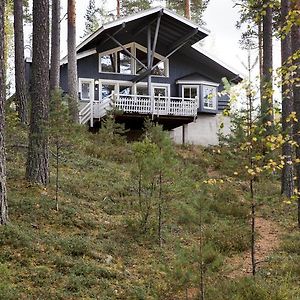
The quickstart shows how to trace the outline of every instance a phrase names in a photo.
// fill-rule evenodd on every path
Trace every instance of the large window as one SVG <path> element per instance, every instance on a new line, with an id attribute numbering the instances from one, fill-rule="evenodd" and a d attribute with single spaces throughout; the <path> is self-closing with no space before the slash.
<path id="1" fill-rule="evenodd" d="M 136 75 L 141 73 L 145 71 L 145 69 L 142 65 L 147 66 L 147 49 L 144 47 L 136 43 L 130 43 L 132 44 L 125 45 L 126 51 L 123 48 L 119 47 L 103 53 L 100 53 L 99 58 L 99 72 L 112 73 L 116 73 L 132 75 Z M 157 65 L 152 72 L 152 75 L 157 76 L 163 76 L 168 77 L 168 67 L 169 61 L 155 52 L 153 63 L 153 65 Z M 139 60 L 137 61 L 132 57 L 135 57 Z"/>
<path id="2" fill-rule="evenodd" d="M 203 108 L 206 109 L 215 110 L 217 107 L 217 88 L 214 86 L 206 85 L 202 85 L 202 90 Z"/>
<path id="3" fill-rule="evenodd" d="M 127 47 L 128 53 L 127 51 L 122 50 L 117 52 L 117 72 L 123 74 L 132 74 L 132 59 L 128 52 L 129 52 L 131 52 L 131 49 Z"/>
<path id="4" fill-rule="evenodd" d="M 100 68 L 101 72 L 115 72 L 116 68 L 116 61 L 115 54 L 113 53 L 111 54 L 109 54 L 100 56 Z"/>

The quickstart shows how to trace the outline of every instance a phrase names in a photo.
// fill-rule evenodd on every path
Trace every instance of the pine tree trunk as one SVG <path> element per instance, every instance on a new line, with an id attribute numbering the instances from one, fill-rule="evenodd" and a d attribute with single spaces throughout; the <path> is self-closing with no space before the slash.
<path id="1" fill-rule="evenodd" d="M 0 0 L 0 225 L 6 224 L 8 221 L 7 197 L 6 184 L 6 160 L 5 155 L 4 132 L 4 104 L 6 96 L 5 67 L 4 48 L 5 50 L 5 27 L 4 29 L 5 23 L 5 0 Z"/>
<path id="2" fill-rule="evenodd" d="M 272 20 L 273 20 L 272 15 L 272 9 L 269 5 L 265 10 L 266 14 L 263 17 L 263 78 L 262 83 L 263 81 L 263 90 L 261 102 L 261 110 L 263 123 L 266 124 L 267 135 L 270 133 L 272 127 L 268 124 L 269 122 L 273 123 L 273 79 L 272 75 L 273 63 L 273 54 L 272 31 L 272 27 L 273 29 Z M 269 3 L 269 0 L 265 0 L 264 3 Z"/>
<path id="3" fill-rule="evenodd" d="M 25 70 L 24 47 L 23 19 L 23 0 L 14 0 L 14 26 L 15 58 L 15 75 L 16 97 L 16 103 L 18 115 L 20 119 L 21 123 L 26 124 L 28 121 L 28 93 L 26 81 L 25 76 Z"/>
<path id="4" fill-rule="evenodd" d="M 294 109 L 296 113 L 298 120 L 300 120 L 300 86 L 299 82 L 300 74 L 300 58 L 298 53 L 298 57 L 295 60 L 293 64 L 299 66 L 295 72 L 294 79 L 295 77 L 295 82 L 293 86 L 294 104 Z M 295 53 L 300 50 L 300 26 L 295 24 L 292 28 L 292 52 Z M 295 122 L 295 140 L 299 146 L 300 144 L 300 121 Z M 300 190 L 300 164 L 297 162 L 296 169 L 296 178 L 297 176 L 296 185 L 299 192 Z M 300 229 L 300 197 L 298 193 L 298 226 Z M 293 10 L 300 10 L 300 1 L 294 2 Z M 296 147 L 296 158 L 300 160 L 300 147 Z"/>
<path id="5" fill-rule="evenodd" d="M 48 132 L 47 128 L 49 109 L 49 0 L 33 0 L 33 51 L 32 74 L 31 116 L 30 121 L 29 144 L 26 171 L 26 179 L 33 183 L 37 183 L 47 185 L 49 181 L 49 160 L 48 137 Z"/>
<path id="6" fill-rule="evenodd" d="M 76 46 L 76 13 L 75 0 L 68 0 L 68 83 L 69 105 L 69 109 L 71 120 L 76 123 L 80 122 L 79 121 L 78 103 L 78 90 L 77 69 Z"/>
<path id="7" fill-rule="evenodd" d="M 185 16 L 187 19 L 191 19 L 190 3 L 190 0 L 185 0 Z"/>
<path id="8" fill-rule="evenodd" d="M 120 0 L 117 0 L 117 16 L 119 19 L 120 15 Z"/>
<path id="9" fill-rule="evenodd" d="M 60 78 L 60 0 L 52 0 L 52 14 L 51 37 L 51 58 L 50 81 L 50 90 L 51 92 L 59 88 Z"/>
<path id="10" fill-rule="evenodd" d="M 293 148 L 291 144 L 287 142 L 283 145 L 282 150 L 282 155 L 286 158 L 284 159 L 285 163 L 282 171 L 281 186 L 281 193 L 290 199 L 293 195 L 294 188 L 293 173 L 293 169 L 292 158 Z M 287 118 L 289 117 L 293 110 L 293 97 L 292 88 L 291 84 L 286 83 L 282 85 L 282 128 L 284 136 L 290 141 L 293 133 L 292 122 L 287 122 Z M 287 62 L 288 58 L 292 55 L 291 35 L 289 34 L 285 37 L 281 37 L 281 63 L 283 67 L 288 67 Z M 290 10 L 290 0 L 281 0 L 281 22 L 283 27 L 287 17 Z"/>

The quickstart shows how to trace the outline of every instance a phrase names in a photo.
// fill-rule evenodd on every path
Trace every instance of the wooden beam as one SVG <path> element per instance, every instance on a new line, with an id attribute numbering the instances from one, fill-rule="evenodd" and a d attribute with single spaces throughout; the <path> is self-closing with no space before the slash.
<path id="1" fill-rule="evenodd" d="M 150 25 L 151 26 L 157 19 L 159 17 L 163 14 L 163 9 L 161 9 L 158 13 L 158 14 L 154 16 L 154 17 L 149 23 L 145 24 L 145 20 L 139 23 L 136 27 L 137 28 L 141 28 L 137 31 L 133 31 L 132 33 L 133 37 L 136 37 L 137 36 L 145 30 L 147 29 L 148 25 Z"/>
<path id="2" fill-rule="evenodd" d="M 121 47 L 124 51 L 125 52 L 136 61 L 143 66 L 143 68 L 147 69 L 147 66 L 146 66 L 135 56 L 131 54 L 131 52 L 126 49 L 127 48 L 123 46 L 125 45 L 123 45 L 116 39 L 112 36 L 108 34 L 106 35 L 109 36 L 110 39 L 114 41 L 117 45 Z"/>
<path id="3" fill-rule="evenodd" d="M 193 29 L 195 30 L 192 30 L 189 34 L 184 36 L 173 44 L 173 45 L 170 46 L 168 52 L 172 52 L 173 50 L 178 48 L 179 46 L 183 45 L 187 42 L 194 36 L 198 33 L 198 29 Z"/>
<path id="4" fill-rule="evenodd" d="M 132 82 L 136 83 L 142 80 L 150 74 L 160 63 L 165 61 L 172 55 L 185 45 L 198 31 L 198 29 L 196 29 L 184 38 L 177 42 L 171 47 L 170 48 L 170 52 L 161 60 L 153 66 L 150 68 L 146 68 L 148 69 L 144 72 L 138 75 L 132 79 Z M 176 46 L 175 48 L 173 47 Z"/>
<path id="5" fill-rule="evenodd" d="M 155 33 L 153 42 L 151 59 L 151 67 L 153 66 L 154 58 L 155 53 L 156 49 L 157 42 L 159 31 L 161 19 L 161 17 L 163 13 L 162 9 L 161 12 L 160 10 L 161 14 L 159 14 L 157 20 Z"/>
<path id="6" fill-rule="evenodd" d="M 114 32 L 111 36 L 113 37 L 115 36 L 126 27 L 126 23 L 124 22 L 123 22 L 120 28 Z M 104 40 L 98 44 L 97 49 L 98 53 L 99 48 L 102 46 L 111 39 L 110 36 L 108 37 Z"/>

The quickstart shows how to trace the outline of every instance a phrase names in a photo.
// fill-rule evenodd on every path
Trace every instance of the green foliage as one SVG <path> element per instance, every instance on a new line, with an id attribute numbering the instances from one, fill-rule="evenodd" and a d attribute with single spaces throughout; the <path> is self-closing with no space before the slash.
<path id="1" fill-rule="evenodd" d="M 88 6 L 84 17 L 85 21 L 85 27 L 84 32 L 82 38 L 83 38 L 89 35 L 94 32 L 100 27 L 99 20 L 103 12 L 103 8 L 96 7 L 95 0 L 89 0 Z"/>
<path id="2" fill-rule="evenodd" d="M 203 24 L 204 23 L 202 19 L 203 15 L 203 13 L 207 7 L 209 3 L 209 0 L 191 0 L 190 2 L 191 8 L 190 6 L 191 14 L 191 19 L 195 22 L 199 24 Z M 176 11 L 179 15 L 184 15 L 185 9 L 185 0 L 167 0 L 166 3 L 167 7 L 171 9 Z"/>

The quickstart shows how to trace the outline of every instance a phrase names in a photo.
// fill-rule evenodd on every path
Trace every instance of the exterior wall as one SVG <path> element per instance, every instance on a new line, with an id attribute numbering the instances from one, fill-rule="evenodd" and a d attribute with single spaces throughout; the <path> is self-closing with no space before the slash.
<path id="1" fill-rule="evenodd" d="M 180 78 L 187 76 L 194 73 L 198 73 L 211 80 L 220 83 L 219 92 L 223 90 L 223 87 L 221 83 L 223 75 L 218 73 L 208 65 L 192 59 L 184 54 L 184 49 L 172 55 L 169 59 L 169 77 L 160 77 L 152 76 L 152 83 L 157 83 L 170 84 L 170 96 L 177 97 L 181 97 L 181 87 L 175 82 Z M 99 67 L 99 54 L 97 53 L 78 60 L 78 78 L 90 78 L 95 80 L 102 79 L 108 80 L 131 81 L 135 76 L 135 75 L 100 73 L 98 69 Z M 61 66 L 61 88 L 67 93 L 67 64 Z M 218 96 L 218 111 L 224 110 L 228 103 L 228 98 L 225 96 Z M 95 100 L 98 100 L 99 91 L 95 86 Z M 147 78 L 141 81 L 143 82 L 147 82 Z M 112 44 L 112 48 L 115 48 L 116 46 Z M 105 50 L 109 49 L 107 46 Z M 215 111 L 210 113 L 216 113 Z"/>
<path id="2" fill-rule="evenodd" d="M 195 122 L 185 125 L 185 143 L 190 144 L 206 146 L 214 145 L 218 145 L 219 143 L 218 133 L 221 132 L 226 135 L 230 134 L 230 117 L 225 117 L 220 113 L 216 115 L 200 114 Z M 179 144 L 183 144 L 183 126 L 171 130 L 171 136 L 175 143 Z M 221 129 L 219 128 L 223 122 L 224 127 Z"/>

